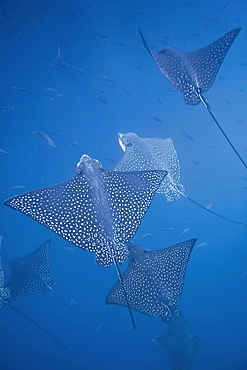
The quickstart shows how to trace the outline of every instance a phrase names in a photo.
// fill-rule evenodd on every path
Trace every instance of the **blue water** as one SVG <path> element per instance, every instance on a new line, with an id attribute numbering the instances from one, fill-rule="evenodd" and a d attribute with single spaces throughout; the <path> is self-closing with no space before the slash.
<path id="1" fill-rule="evenodd" d="M 0 185 L 1 204 L 7 198 L 22 192 L 54 184 L 71 178 L 81 155 L 85 153 L 101 161 L 105 169 L 112 169 L 123 154 L 117 139 L 117 132 L 135 132 L 141 137 L 153 137 L 172 138 L 181 163 L 181 181 L 189 197 L 206 206 L 212 203 L 212 211 L 246 223 L 246 171 L 237 159 L 201 104 L 193 107 L 184 104 L 182 95 L 174 89 L 162 75 L 144 48 L 136 28 L 140 27 L 150 45 L 156 49 L 168 46 L 187 52 L 203 47 L 236 27 L 243 27 L 223 63 L 213 87 L 205 94 L 215 115 L 245 160 L 247 149 L 246 141 L 247 41 L 246 29 L 247 5 L 246 0 L 172 1 L 73 0 L 69 1 L 46 0 L 26 1 L 2 0 L 0 7 L 1 65 L 0 72 L 0 107 L 9 106 L 0 113 L 0 148 L 9 153 L 0 155 L 1 176 Z M 6 280 L 10 272 L 8 260 L 13 257 L 23 257 L 52 237 L 51 270 L 54 290 L 66 301 L 75 300 L 73 316 L 51 292 L 24 297 L 11 304 L 48 330 L 67 346 L 65 350 L 36 328 L 6 306 L 0 311 L 0 370 L 42 369 L 143 370 L 171 369 L 170 360 L 165 350 L 154 344 L 151 338 L 165 332 L 167 326 L 162 321 L 134 312 L 137 330 L 133 330 L 126 308 L 105 305 L 105 297 L 117 279 L 114 267 L 104 269 L 95 264 L 93 255 L 69 244 L 38 223 L 20 213 L 0 205 L 0 234 L 4 235 L 2 247 L 2 257 Z M 157 194 L 133 241 L 148 249 L 160 249 L 191 238 L 198 238 L 197 244 L 208 243 L 193 250 L 188 266 L 183 294 L 179 303 L 185 317 L 202 344 L 193 364 L 192 369 L 247 370 L 247 244 L 246 227 L 230 223 L 207 213 L 185 199 L 168 203 L 162 195 Z M 57 146 L 52 148 L 36 130 L 47 133 Z M 58 54 L 59 46 L 64 66 L 52 65 Z M 15 185 L 23 185 L 25 189 L 3 191 Z M 48 88 L 58 89 L 56 93 L 43 90 Z M 12 86 L 27 88 L 25 93 Z M 189 139 L 182 131 L 186 131 L 194 140 Z M 49 130 L 66 135 L 53 135 Z M 145 238 L 140 237 L 148 233 L 153 234 Z M 187 233 L 179 236 L 188 227 Z M 160 117 L 158 123 L 153 117 Z"/>

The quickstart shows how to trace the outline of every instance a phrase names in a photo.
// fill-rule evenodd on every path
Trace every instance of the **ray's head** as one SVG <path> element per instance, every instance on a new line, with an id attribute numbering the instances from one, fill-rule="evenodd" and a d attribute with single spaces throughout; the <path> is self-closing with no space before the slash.
<path id="1" fill-rule="evenodd" d="M 158 50 L 158 54 L 164 54 L 171 55 L 175 52 L 173 51 L 177 51 L 175 49 L 168 47 L 164 48 Z"/>
<path id="2" fill-rule="evenodd" d="M 89 170 L 93 171 L 96 169 L 103 169 L 103 167 L 101 163 L 98 160 L 94 159 L 93 159 L 89 156 L 85 154 L 83 154 L 80 159 L 76 167 L 76 173 L 79 174 L 83 173 L 85 171 Z"/>
<path id="3" fill-rule="evenodd" d="M 139 263 L 143 264 L 145 263 L 145 259 L 147 251 L 142 247 L 129 242 L 130 243 L 127 243 L 128 250 L 129 252 L 128 257 L 131 262 L 135 263 Z"/>
<path id="4" fill-rule="evenodd" d="M 119 144 L 124 152 L 126 151 L 126 147 L 128 147 L 133 145 L 140 139 L 136 134 L 131 132 L 124 134 L 119 132 L 118 134 L 118 138 Z"/>

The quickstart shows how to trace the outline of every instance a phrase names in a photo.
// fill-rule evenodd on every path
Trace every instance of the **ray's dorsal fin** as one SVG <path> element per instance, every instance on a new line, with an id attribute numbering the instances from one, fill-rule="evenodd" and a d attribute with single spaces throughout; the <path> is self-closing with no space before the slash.
<path id="1" fill-rule="evenodd" d="M 158 51 L 158 53 L 152 53 L 148 46 L 146 41 L 141 31 L 139 31 L 144 46 L 152 57 L 162 73 L 177 90 L 184 94 L 185 103 L 189 105 L 196 105 L 202 102 L 219 129 L 245 168 L 247 168 L 247 164 L 232 143 L 218 121 L 213 114 L 210 107 L 202 94 L 210 89 L 215 79 L 219 69 L 230 47 L 242 28 L 236 28 L 209 45 L 201 49 L 192 52 L 184 53 L 172 48 L 164 48 Z"/>
<path id="2" fill-rule="evenodd" d="M 145 250 L 140 246 L 128 243 L 129 255 L 129 264 L 122 277 L 123 283 L 117 282 L 107 296 L 106 303 L 127 306 L 123 286 L 127 295 L 130 308 L 153 317 L 161 317 L 163 321 L 168 322 L 173 314 L 178 311 L 177 303 L 182 292 L 187 264 L 193 247 L 197 239 L 192 239 L 185 242 L 163 249 L 152 251 Z"/>

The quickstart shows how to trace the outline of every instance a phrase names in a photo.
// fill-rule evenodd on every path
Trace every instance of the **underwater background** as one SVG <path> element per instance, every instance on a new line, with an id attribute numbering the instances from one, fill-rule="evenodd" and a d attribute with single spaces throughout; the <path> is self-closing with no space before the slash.
<path id="1" fill-rule="evenodd" d="M 180 161 L 182 183 L 188 196 L 217 213 L 241 222 L 246 222 L 247 198 L 247 171 L 238 160 L 202 105 L 192 106 L 185 105 L 182 94 L 176 91 L 162 75 L 144 48 L 138 30 L 139 26 L 153 50 L 169 46 L 185 52 L 200 49 L 236 27 L 243 27 L 228 53 L 212 87 L 205 95 L 215 115 L 243 157 L 247 156 L 247 110 L 246 106 L 247 78 L 247 39 L 246 30 L 247 4 L 246 0 L 218 1 L 169 1 L 73 0 L 69 1 L 45 0 L 22 1 L 0 0 L 0 33 L 1 39 L 0 84 L 0 164 L 1 168 L 0 187 L 0 234 L 4 235 L 2 245 L 2 262 L 6 281 L 10 272 L 8 261 L 14 257 L 23 257 L 51 238 L 51 272 L 54 290 L 68 303 L 73 302 L 74 315 L 50 292 L 39 293 L 16 300 L 12 304 L 55 336 L 68 347 L 67 351 L 6 306 L 0 311 L 0 370 L 36 369 L 132 369 L 172 369 L 167 352 L 152 341 L 153 337 L 165 333 L 167 325 L 160 320 L 133 312 L 137 328 L 134 332 L 126 307 L 105 304 L 106 295 L 118 279 L 114 267 L 102 268 L 95 264 L 95 255 L 73 246 L 30 218 L 3 206 L 4 200 L 19 193 L 59 183 L 74 176 L 76 164 L 84 153 L 100 161 L 105 169 L 113 169 L 124 153 L 118 143 L 117 133 L 135 132 L 140 137 L 156 137 L 172 139 Z M 163 195 L 157 193 L 132 242 L 151 250 L 163 248 L 193 238 L 198 238 L 187 267 L 184 288 L 179 305 L 192 330 L 200 339 L 201 345 L 191 369 L 247 370 L 247 240 L 246 227 L 215 217 L 182 197 L 176 202 L 167 202 Z M 40 132 L 46 133 L 56 145 L 50 145 Z"/>

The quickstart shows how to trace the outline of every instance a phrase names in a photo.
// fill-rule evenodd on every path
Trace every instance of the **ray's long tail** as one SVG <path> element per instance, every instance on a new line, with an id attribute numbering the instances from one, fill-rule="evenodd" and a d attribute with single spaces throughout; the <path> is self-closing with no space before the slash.
<path id="1" fill-rule="evenodd" d="M 50 285 L 46 285 L 49 290 L 64 304 L 67 309 L 68 309 L 73 313 L 75 313 L 73 309 L 56 293 Z"/>
<path id="2" fill-rule="evenodd" d="M 136 329 L 136 327 L 133 315 L 129 302 L 126 290 L 124 284 L 123 278 L 121 272 L 119 268 L 119 266 L 115 258 L 116 257 L 113 257 L 114 263 L 116 268 L 120 283 L 121 283 L 124 293 L 124 294 L 126 301 L 127 305 L 131 320 L 132 324 L 134 329 Z"/>
<path id="3" fill-rule="evenodd" d="M 52 339 L 65 349 L 67 350 L 68 348 L 59 340 L 55 337 L 49 332 L 33 320 L 17 309 L 8 303 L 8 307 L 9 307 L 14 311 L 31 323 L 42 331 Z"/>
<path id="4" fill-rule="evenodd" d="M 210 107 L 207 103 L 204 98 L 200 92 L 198 92 L 198 95 L 203 104 L 209 113 L 211 117 L 218 127 L 231 147 L 235 153 L 246 169 L 247 169 L 247 165 L 238 152 L 220 125 L 213 114 Z"/>
<path id="5" fill-rule="evenodd" d="M 220 218 L 230 222 L 233 223 L 241 225 L 247 227 L 247 224 L 245 223 L 230 219 L 215 212 L 203 206 L 188 196 L 182 192 L 177 188 L 175 190 L 182 196 L 184 197 L 199 207 L 212 214 Z"/>

